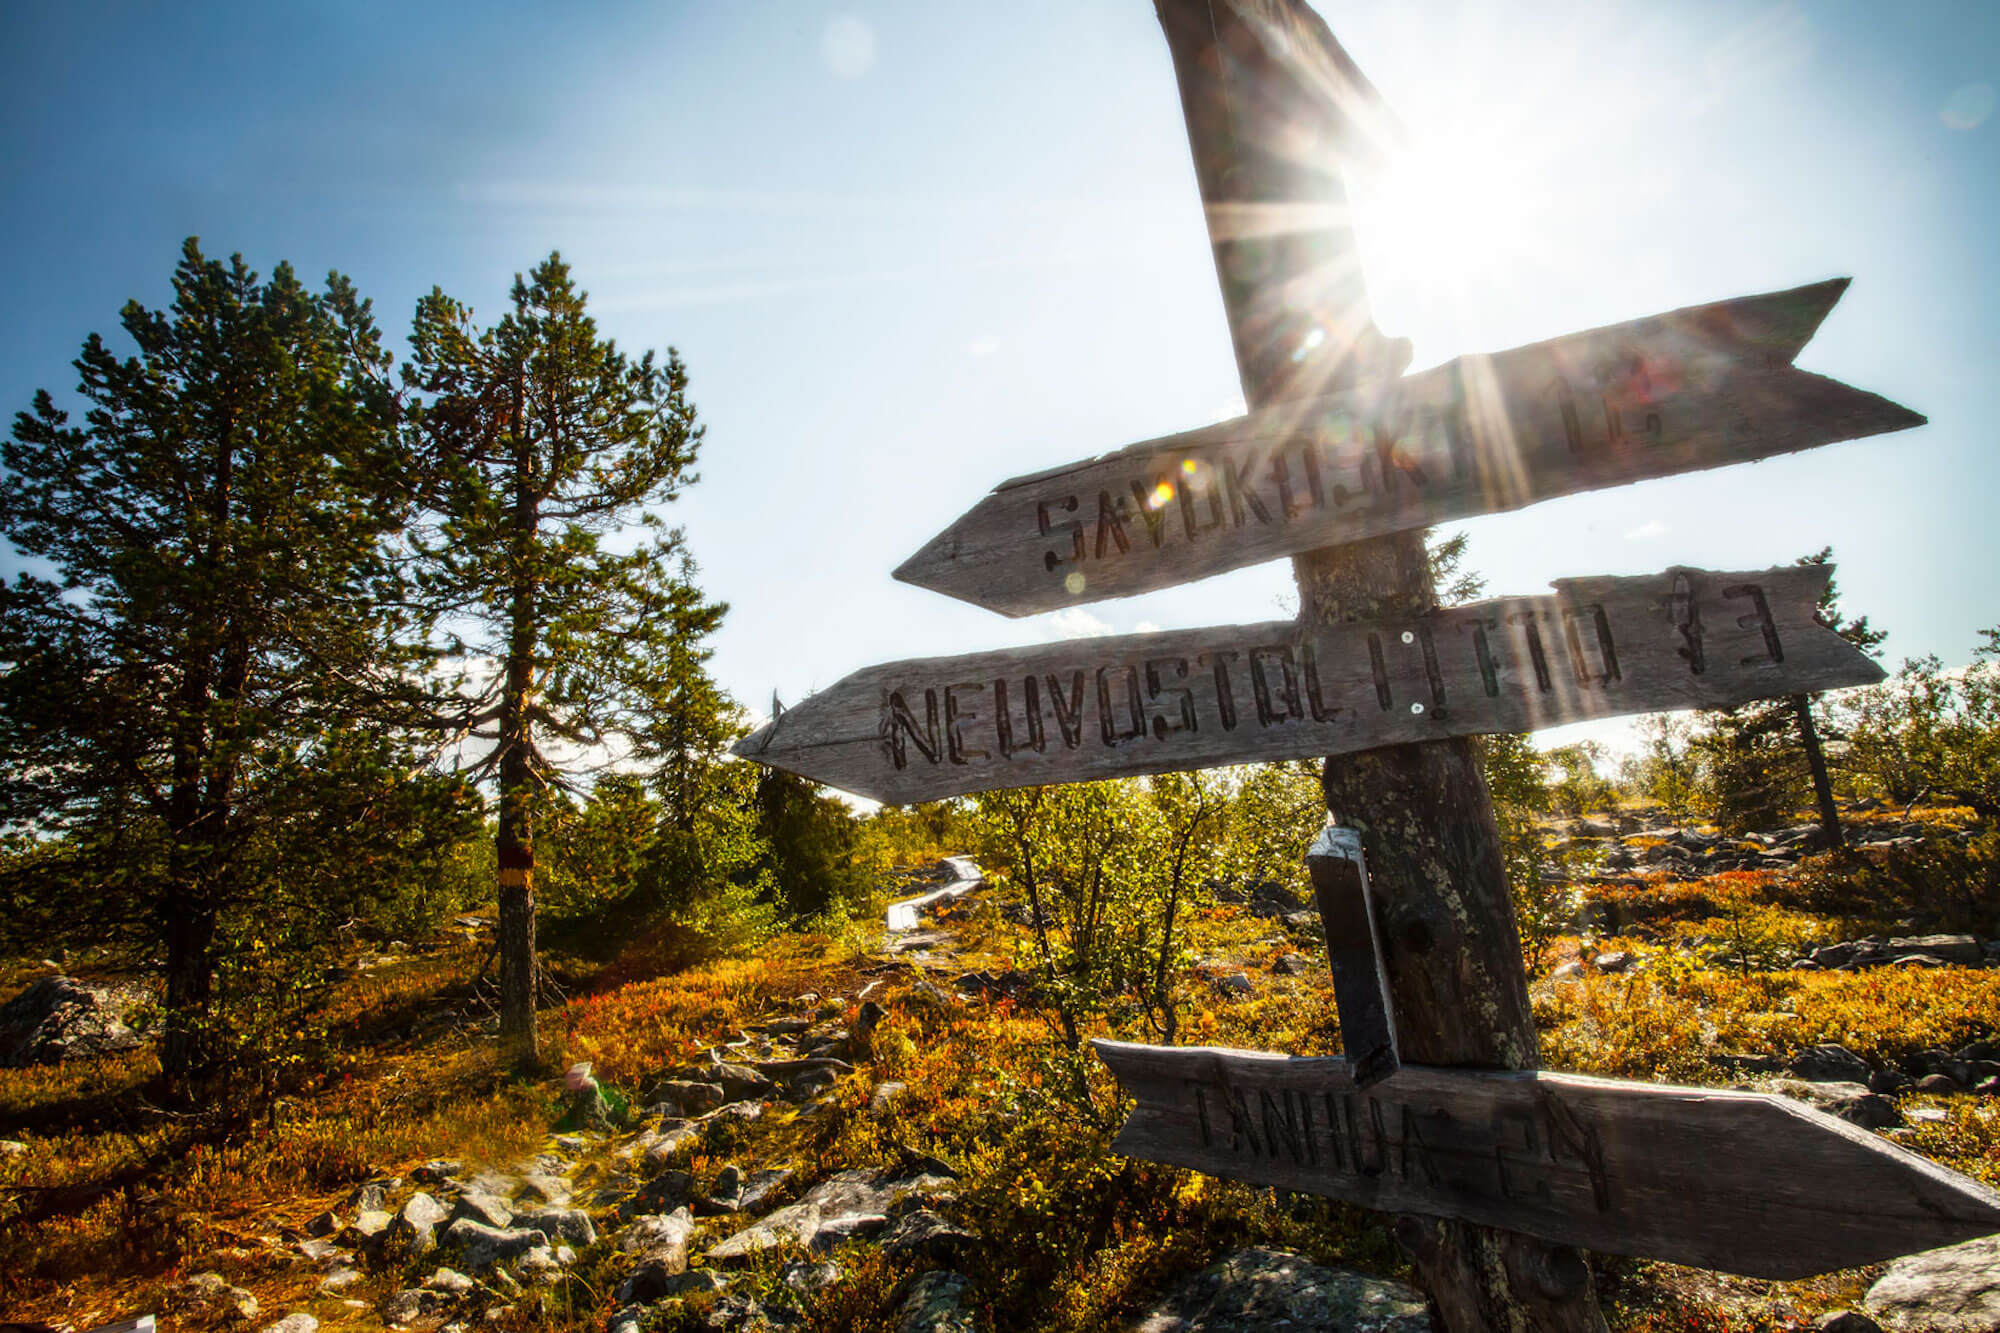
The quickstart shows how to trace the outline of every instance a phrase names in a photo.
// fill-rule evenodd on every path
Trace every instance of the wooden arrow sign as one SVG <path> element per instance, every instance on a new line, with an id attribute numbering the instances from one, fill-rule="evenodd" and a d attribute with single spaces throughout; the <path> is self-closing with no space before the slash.
<path id="1" fill-rule="evenodd" d="M 1446 736 L 1529 731 L 1589 718 L 1740 703 L 1881 680 L 1880 667 L 1812 618 L 1829 566 L 1793 566 L 1747 574 L 1678 569 L 1647 577 L 1601 577 L 1559 581 L 1554 595 L 1490 600 L 1406 620 L 1307 628 L 1291 621 L 1105 638 L 874 666 L 848 676 L 739 742 L 734 753 L 884 802 L 903 803 L 987 790 L 1341 753 Z"/>
<path id="2" fill-rule="evenodd" d="M 1920 425 L 1925 418 L 1875 395 L 1790 365 L 1846 287 L 1845 279 L 1688 309 L 1488 355 L 1466 357 L 1380 387 L 1281 404 L 1247 416 L 1004 483 L 896 570 L 897 578 L 1014 616 L 1153 590 L 1305 550 L 1527 505 L 1551 497 L 1752 460 Z"/>
<path id="3" fill-rule="evenodd" d="M 1137 1105 L 1112 1150 L 1257 1184 L 1346 1200 L 1368 1208 L 1459 1218 L 1585 1248 L 1767 1278 L 1788 1279 L 1875 1262 L 2000 1231 L 2000 1194 L 1833 1117 L 1781 1097 L 1527 1071 L 1468 1071 L 1408 1066 L 1366 1091 L 1356 1090 L 1347 1061 L 1213 1048 L 1151 1047 L 1099 1040 L 1093 1044 Z"/>

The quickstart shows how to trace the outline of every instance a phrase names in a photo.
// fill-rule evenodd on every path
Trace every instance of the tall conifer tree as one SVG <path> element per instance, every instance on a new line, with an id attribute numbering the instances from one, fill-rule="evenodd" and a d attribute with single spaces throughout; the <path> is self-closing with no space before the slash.
<path id="1" fill-rule="evenodd" d="M 211 1013 L 217 964 L 230 950 L 228 911 L 280 889 L 284 848 L 310 848 L 316 864 L 380 867 L 399 840 L 384 820 L 422 821 L 450 811 L 450 791 L 415 782 L 391 730 L 414 715 L 406 681 L 420 654 L 390 610 L 381 544 L 406 515 L 407 463 L 395 437 L 396 397 L 368 307 L 338 273 L 315 296 L 282 263 L 264 283 L 237 257 L 210 261 L 190 238 L 173 277 L 174 303 L 162 312 L 127 303 L 121 321 L 138 354 L 123 358 L 93 334 L 75 363 L 87 412 L 78 424 L 43 390 L 0 448 L 0 532 L 34 568 L 0 591 L 0 823 L 50 851 L 12 866 L 41 879 L 8 887 L 8 896 L 63 919 L 63 931 L 158 943 L 165 955 L 163 1070 L 183 1088 L 218 1064 L 224 1039 Z M 408 804 L 427 791 L 444 805 L 424 811 Z"/>
<path id="2" fill-rule="evenodd" d="M 452 645 L 492 668 L 470 684 L 475 716 L 495 743 L 478 771 L 496 785 L 502 1046 L 504 1055 L 523 1066 L 537 1062 L 533 812 L 538 791 L 562 785 L 567 772 L 609 746 L 631 745 L 645 734 L 659 669 L 691 613 L 689 587 L 675 575 L 683 534 L 665 527 L 649 506 L 671 501 L 690 483 L 701 435 L 678 353 L 629 359 L 598 332 L 565 262 L 554 253 L 511 289 L 512 309 L 484 332 L 474 327 L 471 310 L 435 290 L 416 309 L 409 382 L 423 397 L 413 416 L 426 454 L 445 460 L 434 526 L 417 541 L 430 608 L 465 641 Z"/>

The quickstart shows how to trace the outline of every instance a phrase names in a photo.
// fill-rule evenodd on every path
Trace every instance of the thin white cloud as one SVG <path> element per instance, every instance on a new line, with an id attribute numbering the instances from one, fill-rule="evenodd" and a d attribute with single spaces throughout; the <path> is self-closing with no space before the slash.
<path id="1" fill-rule="evenodd" d="M 1627 541 L 1649 540 L 1665 535 L 1670 531 L 1670 527 L 1660 519 L 1654 518 L 1626 532 L 1624 536 Z"/>
<path id="2" fill-rule="evenodd" d="M 1053 613 L 1047 622 L 1059 639 L 1074 639 L 1105 636 L 1114 633 L 1111 626 L 1090 612 L 1080 607 L 1069 607 Z"/>

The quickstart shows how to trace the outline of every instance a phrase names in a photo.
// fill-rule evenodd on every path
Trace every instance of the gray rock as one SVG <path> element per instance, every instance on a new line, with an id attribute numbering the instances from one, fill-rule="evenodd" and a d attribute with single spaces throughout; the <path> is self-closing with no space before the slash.
<path id="1" fill-rule="evenodd" d="M 463 1163 L 457 1160 L 447 1159 L 436 1159 L 425 1163 L 413 1169 L 410 1177 L 419 1184 L 443 1184 L 451 1180 L 463 1170 Z"/>
<path id="2" fill-rule="evenodd" d="M 259 1311 L 259 1302 L 252 1293 L 232 1285 L 218 1273 L 211 1271 L 193 1275 L 179 1289 L 177 1294 L 182 1304 L 191 1309 L 230 1321 L 255 1319 Z"/>
<path id="3" fill-rule="evenodd" d="M 1918 1091 L 1937 1094 L 1948 1094 L 1964 1091 L 1963 1085 L 1956 1079 L 1947 1073 L 1932 1073 L 1918 1079 L 1915 1086 Z"/>
<path id="4" fill-rule="evenodd" d="M 829 1066 L 805 1071 L 790 1079 L 786 1085 L 785 1095 L 787 1099 L 795 1102 L 809 1100 L 836 1085 L 840 1079 L 840 1074 Z"/>
<path id="5" fill-rule="evenodd" d="M 1956 1246 L 1923 1252 L 1896 1260 L 1868 1292 L 1862 1308 L 1888 1328 L 1963 1331 L 2000 1329 L 2000 1236 L 1991 1236 Z"/>
<path id="6" fill-rule="evenodd" d="M 1940 964 L 1963 965 L 1976 965 L 1984 959 L 1983 951 L 1977 937 L 1967 934 L 1893 938 L 1888 942 L 1887 951 L 1894 960 L 1926 955 Z"/>
<path id="7" fill-rule="evenodd" d="M 620 1302 L 647 1302 L 664 1298 L 677 1292 L 675 1280 L 687 1272 L 688 1243 L 696 1224 L 687 1209 L 682 1208 L 671 1214 L 645 1217 L 634 1223 L 620 1236 L 620 1250 L 639 1256 L 618 1290 Z"/>
<path id="8" fill-rule="evenodd" d="M 1423 1297 L 1403 1284 L 1313 1264 L 1297 1255 L 1266 1249 L 1245 1249 L 1179 1283 L 1137 1326 L 1135 1333 L 1265 1333 L 1282 1328 L 1370 1329 L 1383 1333 L 1430 1333 Z"/>
<path id="9" fill-rule="evenodd" d="M 316 1333 L 320 1323 L 313 1315 L 303 1312 L 292 1312 L 266 1326 L 261 1333 Z"/>
<path id="10" fill-rule="evenodd" d="M 808 1247 L 819 1224 L 820 1210 L 815 1203 L 803 1201 L 779 1210 L 712 1247 L 705 1254 L 710 1265 L 731 1266 L 743 1263 L 762 1251 L 783 1246 Z"/>
<path id="11" fill-rule="evenodd" d="M 904 1288 L 898 1311 L 897 1333 L 976 1333 L 972 1315 L 962 1307 L 972 1284 L 964 1275 L 946 1269 L 921 1274 Z"/>
<path id="12" fill-rule="evenodd" d="M 899 1211 L 898 1205 L 907 1199 L 928 1200 L 951 1188 L 955 1182 L 948 1175 L 919 1166 L 897 1166 L 852 1168 L 838 1172 L 808 1190 L 801 1200 L 816 1205 L 824 1219 L 856 1215 L 886 1215 Z"/>
<path id="13" fill-rule="evenodd" d="M 1904 1123 L 1901 1114 L 1887 1097 L 1871 1092 L 1863 1084 L 1848 1082 L 1809 1082 L 1798 1080 L 1777 1080 L 1773 1087 L 1781 1094 L 1806 1103 L 1864 1129 L 1881 1129 L 1899 1126 Z"/>
<path id="14" fill-rule="evenodd" d="M 658 1172 L 649 1179 L 633 1197 L 628 1208 L 622 1211 L 627 1215 L 671 1212 L 690 1202 L 693 1186 L 693 1175 L 686 1170 L 670 1168 Z"/>
<path id="15" fill-rule="evenodd" d="M 1247 974 L 1242 972 L 1235 972 L 1216 977 L 1213 984 L 1223 995 L 1243 997 L 1255 994 L 1255 984 Z"/>
<path id="16" fill-rule="evenodd" d="M 545 1245 L 530 1248 L 516 1261 L 515 1268 L 521 1279 L 543 1286 L 552 1285 L 561 1278 L 564 1266 L 573 1255 L 566 1246 L 558 1250 Z"/>
<path id="17" fill-rule="evenodd" d="M 364 1209 L 358 1213 L 353 1221 L 339 1233 L 339 1239 L 349 1245 L 368 1247 L 375 1245 L 395 1218 L 391 1213 L 381 1210 Z"/>
<path id="18" fill-rule="evenodd" d="M 336 1234 L 340 1229 L 340 1223 L 337 1214 L 330 1210 L 325 1210 L 308 1220 L 303 1229 L 307 1236 L 315 1238 L 324 1238 Z"/>
<path id="19" fill-rule="evenodd" d="M 870 1097 L 869 1110 L 871 1114 L 880 1117 L 890 1109 L 894 1102 L 907 1092 L 907 1085 L 899 1081 L 889 1081 L 878 1085 Z"/>
<path id="20" fill-rule="evenodd" d="M 393 1293 L 384 1300 L 381 1311 L 384 1322 L 392 1326 L 405 1327 L 416 1325 L 434 1326 L 443 1323 L 442 1308 L 446 1299 L 441 1293 L 423 1288 L 406 1288 Z"/>
<path id="21" fill-rule="evenodd" d="M 803 1322 L 803 1314 L 784 1306 L 768 1305 L 748 1296 L 726 1292 L 714 1305 L 698 1327 L 718 1333 L 762 1333 L 795 1327 Z"/>
<path id="22" fill-rule="evenodd" d="M 589 1245 L 595 1243 L 597 1235 L 589 1215 L 579 1208 L 544 1208 L 515 1214 L 513 1225 L 517 1228 L 543 1231 L 552 1241 L 564 1241 L 577 1245 Z"/>
<path id="23" fill-rule="evenodd" d="M 1866 1083 L 1872 1071 L 1867 1062 L 1843 1046 L 1825 1043 L 1804 1049 L 1789 1062 L 1788 1069 L 1799 1078 L 1816 1082 Z"/>
<path id="24" fill-rule="evenodd" d="M 883 1238 L 881 1244 L 884 1253 L 894 1256 L 922 1255 L 942 1262 L 948 1262 L 977 1243 L 977 1237 L 970 1232 L 953 1224 L 937 1213 L 928 1209 L 917 1209 L 904 1216 Z"/>
<path id="25" fill-rule="evenodd" d="M 547 1247 L 548 1235 L 537 1230 L 495 1228 L 466 1218 L 459 1218 L 446 1231 L 445 1242 L 461 1249 L 468 1266 L 476 1272 L 482 1271 L 500 1262 L 518 1260 L 533 1249 Z"/>
<path id="26" fill-rule="evenodd" d="M 802 1295 L 810 1295 L 838 1283 L 844 1275 L 841 1265 L 832 1261 L 809 1261 L 801 1260 L 785 1265 L 776 1275 L 786 1286 Z"/>
<path id="27" fill-rule="evenodd" d="M 768 1097 L 777 1093 L 777 1086 L 772 1080 L 748 1065 L 719 1061 L 705 1071 L 706 1076 L 722 1087 L 726 1099 L 733 1102 Z"/>
<path id="28" fill-rule="evenodd" d="M 561 1207 L 570 1202 L 571 1190 L 568 1181 L 543 1171 L 526 1173 L 520 1184 L 517 1194 L 518 1200 Z"/>
<path id="29" fill-rule="evenodd" d="M 1882 1333 L 1881 1327 L 1876 1321 L 1861 1313 L 1850 1310 L 1824 1314 L 1812 1325 L 1816 1333 Z"/>
<path id="30" fill-rule="evenodd" d="M 851 1052 L 856 1059 L 864 1061 L 873 1060 L 873 1035 L 888 1012 L 882 1005 L 872 1000 L 866 1000 L 860 1005 L 848 1039 Z"/>
<path id="31" fill-rule="evenodd" d="M 671 1298 L 720 1292 L 727 1288 L 729 1279 L 715 1270 L 705 1268 L 687 1270 L 666 1280 L 664 1284 L 663 1298 Z"/>
<path id="32" fill-rule="evenodd" d="M 439 1268 L 423 1281 L 422 1287 L 452 1297 L 463 1297 L 470 1294 L 476 1285 L 470 1277 L 449 1268 Z"/>
<path id="33" fill-rule="evenodd" d="M 640 1159 L 645 1170 L 657 1172 L 700 1141 L 701 1132 L 698 1126 L 683 1124 L 660 1134 L 646 1146 Z"/>
<path id="34" fill-rule="evenodd" d="M 760 1210 L 792 1180 L 794 1173 L 790 1168 L 774 1168 L 755 1171 L 743 1181 L 737 1196 L 737 1211 L 753 1213 Z"/>
<path id="35" fill-rule="evenodd" d="M 699 1114 L 723 1105 L 726 1091 L 718 1081 L 677 1079 L 665 1081 L 655 1086 L 648 1099 L 655 1102 L 671 1102 L 688 1114 Z"/>
<path id="36" fill-rule="evenodd" d="M 372 1180 L 354 1187 L 345 1201 L 347 1207 L 359 1210 L 381 1211 L 386 1209 L 388 1193 L 395 1183 L 384 1180 Z"/>
<path id="37" fill-rule="evenodd" d="M 357 1268 L 343 1266 L 336 1268 L 324 1276 L 318 1284 L 318 1290 L 324 1293 L 333 1294 L 347 1289 L 364 1280 L 365 1274 Z"/>
<path id="38" fill-rule="evenodd" d="M 436 1246 L 436 1228 L 447 1220 L 449 1215 L 446 1209 L 426 1192 L 418 1191 L 408 1199 L 383 1233 L 383 1240 L 390 1250 L 403 1256 L 415 1256 L 427 1253 Z"/>
<path id="39" fill-rule="evenodd" d="M 7 1139 L 0 1139 L 0 1158 L 12 1158 L 26 1155 L 29 1150 L 28 1145 L 23 1141 Z"/>
<path id="40" fill-rule="evenodd" d="M 812 1248 L 817 1251 L 832 1250 L 841 1244 L 875 1236 L 887 1228 L 890 1220 L 883 1213 L 851 1214 L 823 1219 L 812 1240 Z"/>
<path id="41" fill-rule="evenodd" d="M 0 1067 L 21 1067 L 59 1062 L 69 1057 L 99 1055 L 132 1050 L 143 1044 L 126 1019 L 143 998 L 138 992 L 83 983 L 65 975 L 41 978 L 0 1007 Z"/>
<path id="42" fill-rule="evenodd" d="M 512 1226 L 513 1212 L 506 1202 L 496 1195 L 479 1190 L 467 1190 L 459 1196 L 451 1213 L 451 1220 L 467 1219 L 493 1228 L 504 1229 Z"/>

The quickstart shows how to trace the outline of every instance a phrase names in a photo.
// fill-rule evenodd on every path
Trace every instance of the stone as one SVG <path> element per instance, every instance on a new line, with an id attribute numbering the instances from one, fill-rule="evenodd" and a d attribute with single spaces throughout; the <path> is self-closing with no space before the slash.
<path id="1" fill-rule="evenodd" d="M 369 1245 L 385 1232 L 394 1219 L 394 1215 L 384 1210 L 364 1209 L 357 1213 L 355 1218 L 340 1234 L 341 1239 L 350 1245 Z"/>
<path id="2" fill-rule="evenodd" d="M 315 1316 L 305 1312 L 292 1312 L 264 1327 L 263 1333 L 316 1333 L 320 1323 Z"/>
<path id="3" fill-rule="evenodd" d="M 777 1093 L 777 1086 L 772 1080 L 748 1065 L 719 1061 L 707 1071 L 709 1077 L 722 1087 L 725 1099 L 732 1102 L 768 1097 Z"/>
<path id="4" fill-rule="evenodd" d="M 962 1308 L 971 1286 L 971 1280 L 962 1274 L 946 1270 L 936 1270 L 919 1276 L 904 1286 L 897 1314 L 896 1333 L 975 1333 L 976 1327 L 971 1313 Z"/>
<path id="5" fill-rule="evenodd" d="M 182 1303 L 191 1309 L 230 1321 L 247 1321 L 257 1317 L 260 1303 L 252 1293 L 232 1285 L 218 1273 L 210 1271 L 193 1275 L 180 1288 L 178 1294 Z"/>
<path id="6" fill-rule="evenodd" d="M 1627 970 L 1633 963 L 1633 955 L 1628 951 L 1621 950 L 1601 953 L 1594 960 L 1594 965 L 1600 972 L 1617 973 Z"/>
<path id="7" fill-rule="evenodd" d="M 1951 1094 L 1963 1091 L 1963 1085 L 1949 1074 L 1941 1073 L 1933 1073 L 1916 1080 L 1916 1089 L 1921 1092 L 1940 1094 Z"/>
<path id="8" fill-rule="evenodd" d="M 808 1247 L 818 1226 L 821 1209 L 815 1204 L 803 1201 L 779 1210 L 712 1247 L 705 1254 L 710 1265 L 729 1266 L 745 1263 L 761 1251 L 786 1246 Z"/>
<path id="9" fill-rule="evenodd" d="M 644 1149 L 641 1159 L 644 1169 L 657 1172 L 677 1157 L 700 1141 L 701 1132 L 698 1126 L 685 1124 L 661 1134 Z"/>
<path id="10" fill-rule="evenodd" d="M 673 1294 L 673 1280 L 687 1271 L 688 1243 L 696 1224 L 686 1207 L 669 1214 L 648 1216 L 633 1223 L 620 1237 L 619 1249 L 639 1256 L 618 1290 L 620 1302 L 649 1302 Z"/>
<path id="11" fill-rule="evenodd" d="M 495 1228 L 464 1217 L 452 1222 L 445 1235 L 445 1242 L 462 1249 L 466 1264 L 476 1272 L 484 1270 L 499 1262 L 517 1260 L 530 1250 L 547 1246 L 548 1238 L 545 1233 L 536 1230 Z"/>
<path id="12" fill-rule="evenodd" d="M 318 1290 L 330 1294 L 344 1290 L 362 1281 L 365 1275 L 362 1271 L 356 1268 L 343 1266 L 335 1269 L 324 1276 L 318 1284 Z"/>
<path id="13" fill-rule="evenodd" d="M 52 976 L 34 982 L 0 1008 L 0 1067 L 17 1068 L 58 1062 L 71 1057 L 104 1055 L 136 1049 L 144 1043 L 126 1020 L 144 997 L 136 991 L 88 984 L 66 976 Z"/>
<path id="14" fill-rule="evenodd" d="M 717 1333 L 767 1333 L 771 1331 L 796 1327 L 803 1322 L 803 1314 L 784 1306 L 766 1304 L 751 1297 L 734 1293 L 726 1293 L 717 1300 L 697 1327 Z"/>
<path id="15" fill-rule="evenodd" d="M 712 1130 L 729 1125 L 732 1121 L 741 1123 L 753 1121 L 761 1117 L 763 1110 L 763 1103 L 758 1101 L 741 1101 L 728 1104 L 712 1113 L 705 1119 L 704 1124 Z"/>
<path id="16" fill-rule="evenodd" d="M 413 1169 L 410 1176 L 416 1183 L 437 1185 L 446 1183 L 458 1175 L 463 1169 L 463 1163 L 457 1160 L 437 1159 L 425 1163 Z"/>
<path id="17" fill-rule="evenodd" d="M 1963 1331 L 2000 1329 L 2000 1236 L 1990 1236 L 1956 1246 L 1922 1252 L 1895 1260 L 1862 1301 L 1864 1310 L 1888 1328 Z"/>
<path id="18" fill-rule="evenodd" d="M 1137 1325 L 1134 1333 L 1262 1333 L 1279 1328 L 1371 1329 L 1379 1333 L 1430 1333 L 1423 1296 L 1403 1284 L 1315 1264 L 1295 1254 L 1260 1248 L 1240 1250 L 1176 1285 Z"/>
<path id="19" fill-rule="evenodd" d="M 443 1323 L 442 1307 L 445 1299 L 440 1293 L 423 1288 L 406 1288 L 393 1293 L 384 1300 L 381 1311 L 384 1322 L 394 1327 L 409 1327 L 414 1326 L 435 1327 Z"/>
<path id="20" fill-rule="evenodd" d="M 446 1209 L 426 1192 L 418 1191 L 408 1199 L 383 1233 L 385 1244 L 395 1252 L 409 1257 L 427 1253 L 436 1246 L 436 1227 L 448 1220 L 449 1215 Z"/>
<path id="21" fill-rule="evenodd" d="M 467 1190 L 459 1196 L 452 1210 L 450 1220 L 468 1219 L 486 1226 L 502 1229 L 512 1226 L 513 1212 L 506 1202 L 496 1195 L 479 1190 Z"/>
<path id="22" fill-rule="evenodd" d="M 791 1181 L 795 1172 L 788 1168 L 772 1168 L 756 1170 L 743 1180 L 737 1196 L 737 1211 L 751 1213 L 759 1211 L 765 1205 Z"/>
<path id="23" fill-rule="evenodd" d="M 1869 1091 L 1886 1095 L 1897 1094 L 1913 1087 L 1915 1082 L 1910 1076 L 1897 1069 L 1885 1069 L 1872 1072 L 1867 1081 Z"/>
<path id="24" fill-rule="evenodd" d="M 655 1173 L 630 1201 L 629 1215 L 671 1212 L 690 1201 L 693 1187 L 693 1177 L 687 1170 L 670 1168 Z"/>
<path id="25" fill-rule="evenodd" d="M 727 1289 L 729 1279 L 714 1269 L 690 1269 L 669 1279 L 665 1282 L 664 1299 L 714 1293 Z"/>
<path id="26" fill-rule="evenodd" d="M 0 1139 L 0 1158 L 12 1158 L 26 1155 L 29 1150 L 28 1145 L 23 1141 L 7 1139 Z"/>
<path id="27" fill-rule="evenodd" d="M 1242 972 L 1226 973 L 1214 979 L 1214 987 L 1224 995 L 1241 997 L 1255 994 L 1255 984 L 1247 974 Z"/>
<path id="28" fill-rule="evenodd" d="M 552 1241 L 564 1241 L 578 1245 L 594 1244 L 598 1236 L 589 1215 L 581 1209 L 560 1207 L 540 1209 L 516 1213 L 513 1224 L 517 1228 L 543 1231 Z"/>
<path id="29" fill-rule="evenodd" d="M 566 1205 L 572 1196 L 569 1182 L 559 1177 L 540 1170 L 525 1175 L 517 1192 L 517 1199 L 559 1207 Z"/>
<path id="30" fill-rule="evenodd" d="M 863 1061 L 873 1060 L 873 1036 L 888 1011 L 880 1004 L 872 1000 L 866 1000 L 860 1005 L 854 1022 L 849 1031 L 849 1044 L 854 1058 Z"/>
<path id="31" fill-rule="evenodd" d="M 725 1090 L 719 1082 L 703 1080 L 675 1079 L 658 1083 L 649 1095 L 649 1100 L 657 1102 L 671 1102 L 686 1114 L 700 1114 L 722 1105 L 725 1099 Z"/>
<path id="32" fill-rule="evenodd" d="M 439 1268 L 423 1281 L 422 1287 L 452 1297 L 463 1297 L 470 1294 L 476 1286 L 472 1278 L 449 1268 Z"/>
<path id="33" fill-rule="evenodd" d="M 324 1238 L 336 1234 L 340 1229 L 340 1223 L 337 1214 L 330 1210 L 325 1210 L 308 1220 L 303 1229 L 307 1237 Z"/>
<path id="34" fill-rule="evenodd" d="M 1270 970 L 1276 975 L 1289 976 L 1306 974 L 1313 970 L 1311 962 L 1302 954 L 1294 953 L 1287 953 L 1274 960 L 1271 964 Z"/>
<path id="35" fill-rule="evenodd" d="M 389 1191 L 397 1182 L 382 1180 L 370 1180 L 355 1187 L 349 1194 L 345 1202 L 347 1207 L 358 1210 L 385 1211 Z"/>
<path id="36" fill-rule="evenodd" d="M 1983 960 L 1984 954 L 1978 939 L 1970 934 L 1954 934 L 1894 938 L 1888 941 L 1887 950 L 1892 959 L 1902 959 L 1920 956 L 1932 958 L 1939 965 L 1976 965 Z"/>
<path id="37" fill-rule="evenodd" d="M 869 1113 L 878 1117 L 885 1115 L 896 1101 L 907 1092 L 907 1085 L 899 1081 L 889 1081 L 878 1085 L 870 1097 Z"/>
<path id="38" fill-rule="evenodd" d="M 1808 1104 L 1864 1129 L 1875 1130 L 1895 1127 L 1904 1124 L 1902 1115 L 1888 1098 L 1872 1092 L 1863 1084 L 1850 1082 L 1809 1082 L 1798 1080 L 1777 1080 L 1774 1085 L 1777 1092 Z"/>
<path id="39" fill-rule="evenodd" d="M 1812 1325 L 1816 1333 L 1882 1333 L 1881 1326 L 1874 1320 L 1856 1311 L 1849 1310 L 1824 1314 Z"/>
<path id="40" fill-rule="evenodd" d="M 819 1251 L 831 1250 L 844 1243 L 870 1238 L 884 1231 L 889 1223 L 889 1217 L 880 1213 L 857 1213 L 823 1219 L 812 1240 L 812 1249 Z"/>
<path id="41" fill-rule="evenodd" d="M 977 1244 L 977 1236 L 928 1209 L 917 1209 L 902 1217 L 881 1240 L 883 1253 L 896 1257 L 923 1256 L 942 1262 L 949 1262 L 962 1252 Z"/>
<path id="42" fill-rule="evenodd" d="M 929 1201 L 953 1186 L 953 1179 L 938 1168 L 943 1164 L 928 1161 L 918 1164 L 849 1169 L 837 1172 L 807 1191 L 800 1201 L 815 1204 L 823 1219 L 860 1215 L 888 1215 L 901 1211 L 900 1205 L 909 1200 Z"/>
<path id="43" fill-rule="evenodd" d="M 799 1260 L 786 1265 L 778 1271 L 777 1277 L 787 1287 L 803 1295 L 810 1295 L 838 1283 L 844 1275 L 841 1265 L 832 1261 L 813 1261 Z"/>
<path id="44" fill-rule="evenodd" d="M 793 1102 L 809 1100 L 839 1083 L 840 1074 L 829 1067 L 805 1071 L 793 1078 L 786 1084 L 785 1097 Z"/>
<path id="45" fill-rule="evenodd" d="M 567 1247 L 560 1251 L 545 1245 L 529 1248 L 514 1265 L 520 1278 L 538 1285 L 547 1286 L 559 1281 L 562 1276 Z"/>

